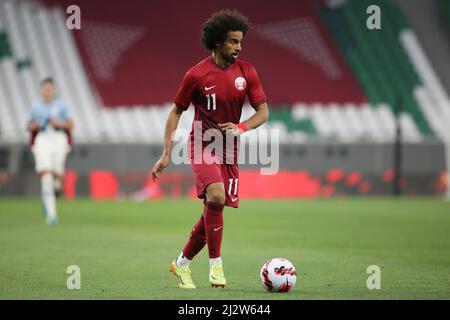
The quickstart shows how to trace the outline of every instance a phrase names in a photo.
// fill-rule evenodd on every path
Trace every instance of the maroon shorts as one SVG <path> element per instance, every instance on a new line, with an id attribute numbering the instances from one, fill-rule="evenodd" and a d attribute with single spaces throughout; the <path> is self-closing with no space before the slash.
<path id="1" fill-rule="evenodd" d="M 199 164 L 190 163 L 195 176 L 197 195 L 200 199 L 206 199 L 206 189 L 209 184 L 216 182 L 223 182 L 225 189 L 225 205 L 231 207 L 237 208 L 239 204 L 238 190 L 239 174 L 239 168 L 237 164 L 217 164 L 219 163 L 207 164 L 205 163 Z"/>

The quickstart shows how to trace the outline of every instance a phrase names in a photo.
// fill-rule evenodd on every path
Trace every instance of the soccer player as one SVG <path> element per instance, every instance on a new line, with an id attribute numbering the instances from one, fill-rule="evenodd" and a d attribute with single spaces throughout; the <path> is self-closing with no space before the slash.
<path id="1" fill-rule="evenodd" d="M 195 288 L 189 267 L 190 262 L 202 249 L 207 244 L 210 264 L 209 281 L 213 287 L 224 287 L 226 283 L 222 265 L 221 248 L 223 229 L 223 214 L 224 206 L 237 208 L 239 204 L 238 190 L 239 172 L 237 161 L 237 142 L 231 150 L 220 150 L 211 156 L 218 158 L 212 163 L 203 157 L 207 144 L 200 141 L 201 149 L 195 148 L 198 141 L 203 139 L 194 134 L 195 127 L 200 121 L 202 134 L 209 129 L 217 129 L 225 147 L 230 135 L 236 143 L 239 135 L 247 131 L 258 127 L 267 121 L 269 113 L 264 92 L 255 69 L 250 63 L 237 59 L 240 52 L 243 39 L 250 27 L 248 19 L 235 10 L 223 10 L 213 14 L 211 18 L 204 23 L 202 31 L 202 42 L 212 54 L 187 71 L 176 96 L 174 104 L 168 116 L 165 129 L 163 154 L 152 169 L 153 180 L 159 179 L 162 171 L 168 166 L 173 143 L 171 138 L 177 127 L 181 115 L 192 103 L 195 108 L 193 128 L 190 134 L 190 162 L 195 178 L 198 196 L 205 204 L 203 213 L 193 228 L 188 241 L 179 255 L 172 263 L 170 269 L 177 278 L 179 288 Z M 244 122 L 239 123 L 246 95 L 256 113 Z M 233 162 L 219 160 L 227 153 L 232 152 Z M 200 157 L 201 161 L 194 161 Z"/>
<path id="2" fill-rule="evenodd" d="M 41 89 L 42 99 L 32 105 L 27 128 L 31 133 L 31 139 L 30 143 L 32 152 L 35 160 L 35 169 L 40 178 L 41 186 L 41 196 L 48 225 L 55 225 L 57 222 L 57 215 L 55 193 L 59 193 L 62 188 L 62 179 L 64 175 L 66 158 L 71 148 L 71 137 L 70 133 L 74 124 L 70 116 L 66 104 L 59 98 L 55 97 L 55 91 L 54 80 L 51 78 L 47 78 L 41 81 Z"/>

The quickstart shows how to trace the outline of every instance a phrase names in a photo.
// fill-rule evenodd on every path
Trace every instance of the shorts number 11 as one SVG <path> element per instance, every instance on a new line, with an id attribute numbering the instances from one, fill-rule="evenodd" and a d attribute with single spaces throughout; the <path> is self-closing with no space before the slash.
<path id="1" fill-rule="evenodd" d="M 234 182 L 234 191 L 233 195 L 236 196 L 237 196 L 238 179 L 229 179 L 228 195 L 229 194 L 230 196 L 232 191 L 233 185 L 233 180 Z"/>

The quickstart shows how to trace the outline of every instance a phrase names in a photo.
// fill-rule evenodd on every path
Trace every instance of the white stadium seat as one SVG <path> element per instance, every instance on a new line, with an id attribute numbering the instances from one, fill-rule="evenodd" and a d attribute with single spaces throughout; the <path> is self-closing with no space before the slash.
<path id="1" fill-rule="evenodd" d="M 29 135 L 25 129 L 31 103 L 39 98 L 39 81 L 48 76 L 55 78 L 58 92 L 68 105 L 76 124 L 74 130 L 74 139 L 76 143 L 95 143 L 99 142 L 122 143 L 159 143 L 163 141 L 166 119 L 172 104 L 111 107 L 105 106 L 99 101 L 85 70 L 73 36 L 65 24 L 65 13 L 60 7 L 45 7 L 34 1 L 22 1 L 0 0 L 0 30 L 7 33 L 13 56 L 0 59 L 0 142 L 25 143 Z M 368 104 L 357 105 L 350 103 L 316 103 L 308 104 L 300 102 L 292 105 L 291 114 L 293 121 L 311 120 L 318 135 L 309 135 L 300 131 L 289 131 L 286 123 L 279 121 L 270 121 L 259 128 L 280 129 L 280 141 L 293 142 L 302 142 L 308 139 L 329 139 L 350 142 L 362 141 L 381 142 L 393 141 L 395 134 L 395 118 L 390 107 L 383 104 L 376 106 Z M 447 133 L 443 120 L 439 115 L 433 96 L 429 91 L 430 87 L 417 87 L 414 91 L 414 97 L 433 131 L 442 139 Z M 422 140 L 422 136 L 410 114 L 402 114 L 399 119 L 403 132 L 405 141 L 417 142 Z M 179 127 L 187 134 L 191 129 L 195 108 L 191 106 L 180 118 Z M 249 118 L 256 112 L 249 104 L 245 104 L 242 111 L 241 122 Z M 17 69 L 17 62 L 25 63 L 24 67 Z"/>

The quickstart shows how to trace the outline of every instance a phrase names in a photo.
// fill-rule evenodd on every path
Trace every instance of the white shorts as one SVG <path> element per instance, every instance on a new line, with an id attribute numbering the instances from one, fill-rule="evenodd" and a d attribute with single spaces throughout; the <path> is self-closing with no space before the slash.
<path id="1" fill-rule="evenodd" d="M 35 164 L 35 169 L 37 173 L 48 171 L 58 175 L 63 176 L 65 171 L 65 163 L 67 155 L 70 151 L 70 146 L 67 140 L 67 134 L 62 131 L 56 131 L 51 129 L 39 132 L 32 147 L 32 153 L 34 154 Z"/>

